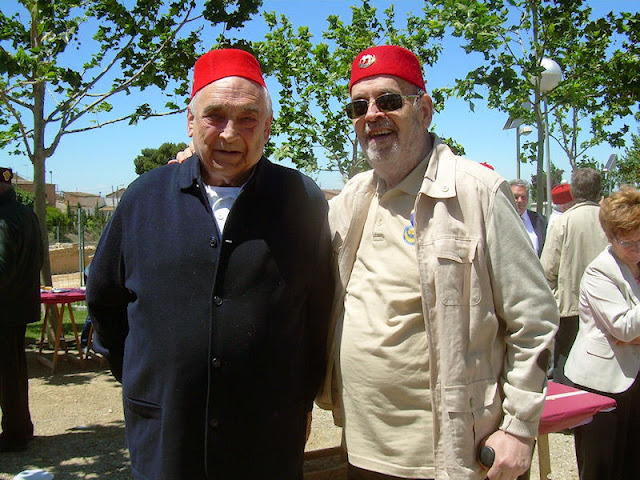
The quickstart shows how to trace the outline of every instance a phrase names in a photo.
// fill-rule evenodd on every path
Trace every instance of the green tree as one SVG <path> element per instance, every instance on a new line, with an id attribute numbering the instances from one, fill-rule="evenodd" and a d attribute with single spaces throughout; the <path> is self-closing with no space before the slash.
<path id="1" fill-rule="evenodd" d="M 640 135 L 636 135 L 632 134 L 632 139 L 631 144 L 626 150 L 624 154 L 617 162 L 617 167 L 614 178 L 617 185 L 631 185 L 637 188 L 640 187 Z"/>
<path id="2" fill-rule="evenodd" d="M 640 74 L 640 62 L 637 49 L 639 15 L 625 13 L 592 20 L 591 11 L 584 1 L 494 0 L 490 2 L 477 2 L 453 0 L 432 0 L 425 3 L 420 29 L 432 28 L 444 35 L 452 35 L 461 39 L 461 46 L 467 54 L 480 53 L 479 66 L 464 77 L 456 80 L 455 86 L 445 93 L 463 98 L 473 107 L 474 103 L 485 97 L 489 107 L 509 113 L 512 118 L 521 118 L 538 126 L 538 141 L 529 146 L 534 151 L 537 164 L 537 182 L 541 183 L 544 175 L 542 150 L 535 147 L 544 143 L 544 119 L 550 112 L 556 116 L 556 131 L 551 124 L 551 133 L 566 152 L 572 167 L 589 147 L 606 141 L 619 147 L 629 126 L 613 128 L 614 120 L 630 116 L 640 97 L 637 79 Z M 544 97 L 538 82 L 531 82 L 531 78 L 539 78 L 543 70 L 541 63 L 544 57 L 551 57 L 563 67 L 564 79 L 559 86 Z M 589 138 L 582 142 L 577 139 L 585 120 L 590 120 Z M 537 208 L 541 210 L 543 197 L 539 197 Z M 528 103 L 533 105 L 531 111 L 524 106 Z M 543 109 L 544 104 L 550 105 L 547 110 Z"/>
<path id="3" fill-rule="evenodd" d="M 262 0 L 209 0 L 198 10 L 195 0 L 168 1 L 158 0 L 94 0 L 90 2 L 79 0 L 52 1 L 48 0 L 20 0 L 14 4 L 18 11 L 10 17 L 0 12 L 0 148 L 11 146 L 13 153 L 23 153 L 29 157 L 34 167 L 35 207 L 43 232 L 43 242 L 47 247 L 45 201 L 45 162 L 55 151 L 64 135 L 92 130 L 113 123 L 126 121 L 133 124 L 142 119 L 184 111 L 189 88 L 188 73 L 201 49 L 201 28 L 207 23 L 221 26 L 223 39 L 226 31 L 240 27 L 261 6 Z M 115 97 L 139 92 L 148 88 L 156 88 L 166 93 L 168 99 L 161 113 L 148 104 L 141 104 L 131 112 L 117 112 L 112 103 Z M 43 277 L 46 284 L 51 284 L 51 274 L 46 247 Z"/>
<path id="4" fill-rule="evenodd" d="M 360 51 L 370 46 L 391 43 L 407 47 L 416 53 L 424 65 L 432 65 L 437 59 L 441 44 L 430 45 L 431 35 L 429 30 L 414 31 L 419 19 L 411 14 L 407 16 L 404 30 L 398 30 L 392 3 L 382 14 L 366 0 L 362 0 L 360 6 L 351 6 L 352 14 L 351 23 L 347 24 L 335 14 L 327 17 L 328 27 L 322 36 L 322 41 L 315 42 L 307 26 L 296 29 L 288 19 L 273 12 L 263 14 L 269 28 L 263 42 L 255 42 L 253 46 L 262 64 L 265 75 L 276 77 L 280 87 L 279 114 L 272 128 L 272 134 L 280 146 L 274 149 L 272 156 L 277 160 L 288 159 L 301 169 L 310 172 L 322 169 L 340 172 L 344 180 L 369 167 L 359 151 L 351 123 L 341 107 L 348 99 L 348 83 L 352 61 Z M 319 149 L 326 160 L 326 165 L 319 166 Z M 441 96 L 436 92 L 430 92 L 436 103 Z"/>
<path id="5" fill-rule="evenodd" d="M 187 147 L 187 143 L 179 143 L 177 144 L 166 142 L 156 149 L 152 148 L 146 148 L 141 150 L 141 154 L 134 159 L 135 170 L 136 174 L 140 175 L 159 166 L 166 165 L 168 160 L 176 158 L 177 153 L 182 151 Z"/>

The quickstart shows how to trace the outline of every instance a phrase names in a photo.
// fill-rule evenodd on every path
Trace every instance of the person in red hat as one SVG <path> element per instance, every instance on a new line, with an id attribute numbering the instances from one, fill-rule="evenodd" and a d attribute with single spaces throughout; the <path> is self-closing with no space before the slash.
<path id="1" fill-rule="evenodd" d="M 96 350 L 106 354 L 115 377 L 122 382 L 127 442 L 135 479 L 301 480 L 305 442 L 314 398 L 324 375 L 329 316 L 334 287 L 326 199 L 315 183 L 300 172 L 270 163 L 262 154 L 273 122 L 271 104 L 258 61 L 251 53 L 236 49 L 219 49 L 206 53 L 195 63 L 192 95 L 187 114 L 187 130 L 193 141 L 195 153 L 183 163 L 154 169 L 138 178 L 127 190 L 100 241 L 87 281 L 87 302 L 96 332 Z"/>
<path id="2" fill-rule="evenodd" d="M 549 218 L 548 227 L 549 229 L 553 222 L 561 215 L 575 204 L 571 192 L 569 183 L 562 183 L 552 188 L 551 194 L 552 198 L 553 208 L 552 212 Z"/>
<path id="3" fill-rule="evenodd" d="M 559 328 L 555 338 L 552 378 L 555 382 L 573 386 L 573 382 L 564 374 L 564 366 L 579 329 L 580 293 L 581 280 L 587 267 L 608 245 L 608 241 L 599 219 L 602 182 L 601 174 L 592 168 L 577 168 L 572 172 L 570 190 L 574 204 L 559 217 L 548 230 L 546 242 L 540 258 L 548 283 L 554 294 L 560 314 Z"/>
<path id="4" fill-rule="evenodd" d="M 406 48 L 386 44 L 364 50 L 353 60 L 349 89 L 351 98 L 344 111 L 353 124 L 360 146 L 373 170 L 354 176 L 330 203 L 329 215 L 339 279 L 334 315 L 335 338 L 330 343 L 330 358 L 325 385 L 316 403 L 332 410 L 337 423 L 344 426 L 349 479 L 514 479 L 528 469 L 543 407 L 547 367 L 559 314 L 538 259 L 515 208 L 509 184 L 492 169 L 456 155 L 430 130 L 433 109 L 418 58 Z M 478 461 L 482 445 L 494 450 L 494 463 L 486 467 Z"/>
<path id="5" fill-rule="evenodd" d="M 18 202 L 15 191 L 11 183 L 13 173 L 11 169 L 0 167 L 0 407 L 2 411 L 2 432 L 0 436 L 0 452 L 8 452 L 25 450 L 32 439 L 34 430 L 29 408 L 27 363 L 25 352 L 25 340 L 26 324 L 40 321 L 40 271 L 42 264 L 42 244 L 38 219 L 32 209 Z"/>

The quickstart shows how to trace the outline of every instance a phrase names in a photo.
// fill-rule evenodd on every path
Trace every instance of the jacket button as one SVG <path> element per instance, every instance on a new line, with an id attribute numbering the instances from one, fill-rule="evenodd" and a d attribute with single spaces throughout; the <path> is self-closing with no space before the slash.
<path id="1" fill-rule="evenodd" d="M 216 357 L 217 358 L 213 358 L 212 362 L 212 366 L 217 369 L 221 367 L 222 363 L 220 359 Z"/>
<path id="2" fill-rule="evenodd" d="M 219 296 L 214 296 L 213 300 L 215 305 L 218 306 L 222 305 L 223 301 L 223 299 Z"/>
<path id="3" fill-rule="evenodd" d="M 209 241 L 209 243 L 212 248 L 216 248 L 218 245 L 218 241 L 216 237 L 211 237 Z"/>
<path id="4" fill-rule="evenodd" d="M 215 428 L 217 428 L 219 426 L 219 422 L 218 419 L 214 418 L 209 421 L 209 423 L 210 427 Z"/>

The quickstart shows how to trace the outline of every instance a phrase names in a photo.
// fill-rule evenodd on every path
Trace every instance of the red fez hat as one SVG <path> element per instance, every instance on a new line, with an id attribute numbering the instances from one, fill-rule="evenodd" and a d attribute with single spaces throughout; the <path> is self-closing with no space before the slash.
<path id="1" fill-rule="evenodd" d="M 194 77 L 192 93 L 192 98 L 202 88 L 213 82 L 226 77 L 235 76 L 246 78 L 266 87 L 258 61 L 251 53 L 243 50 L 230 48 L 213 50 L 201 56 L 196 62 L 194 68 Z"/>
<path id="2" fill-rule="evenodd" d="M 357 55 L 352 64 L 351 77 L 349 85 L 349 92 L 355 83 L 365 78 L 380 75 L 392 75 L 403 79 L 426 91 L 421 67 L 417 57 L 410 51 L 402 47 L 391 45 L 384 45 L 368 48 Z"/>
<path id="3" fill-rule="evenodd" d="M 573 198 L 570 190 L 570 186 L 567 182 L 563 184 L 560 184 L 554 187 L 551 191 L 552 201 L 554 204 L 561 205 L 565 204 L 573 200 Z"/>
<path id="4" fill-rule="evenodd" d="M 482 165 L 492 170 L 495 170 L 493 166 L 491 164 L 484 162 L 480 163 L 480 165 Z"/>
<path id="5" fill-rule="evenodd" d="M 13 177 L 13 173 L 11 168 L 8 168 L 0 167 L 0 183 L 3 183 L 10 184 Z"/>

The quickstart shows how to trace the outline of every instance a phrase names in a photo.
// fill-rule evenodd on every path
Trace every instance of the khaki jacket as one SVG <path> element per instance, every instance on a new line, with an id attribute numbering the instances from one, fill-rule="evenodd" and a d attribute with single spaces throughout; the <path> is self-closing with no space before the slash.
<path id="1" fill-rule="evenodd" d="M 487 475 L 476 460 L 480 442 L 499 428 L 518 436 L 535 437 L 544 405 L 547 366 L 558 321 L 557 307 L 523 225 L 515 209 L 509 185 L 497 173 L 456 155 L 434 135 L 434 147 L 415 206 L 416 248 L 421 280 L 422 304 L 430 356 L 436 479 L 481 479 Z M 334 307 L 335 341 L 329 343 L 329 359 L 334 358 L 339 346 L 344 293 L 354 262 L 375 185 L 373 172 L 365 172 L 353 178 L 330 204 L 330 220 L 339 276 Z M 324 388 L 316 402 L 323 408 L 333 409 L 336 423 L 341 425 L 340 376 L 334 364 L 330 364 Z"/>
<path id="2" fill-rule="evenodd" d="M 561 317 L 579 316 L 579 291 L 581 278 L 587 266 L 609 244 L 599 221 L 599 205 L 594 202 L 586 201 L 574 205 L 556 220 L 548 231 L 547 238 L 540 259 L 549 285 L 554 293 Z"/>

